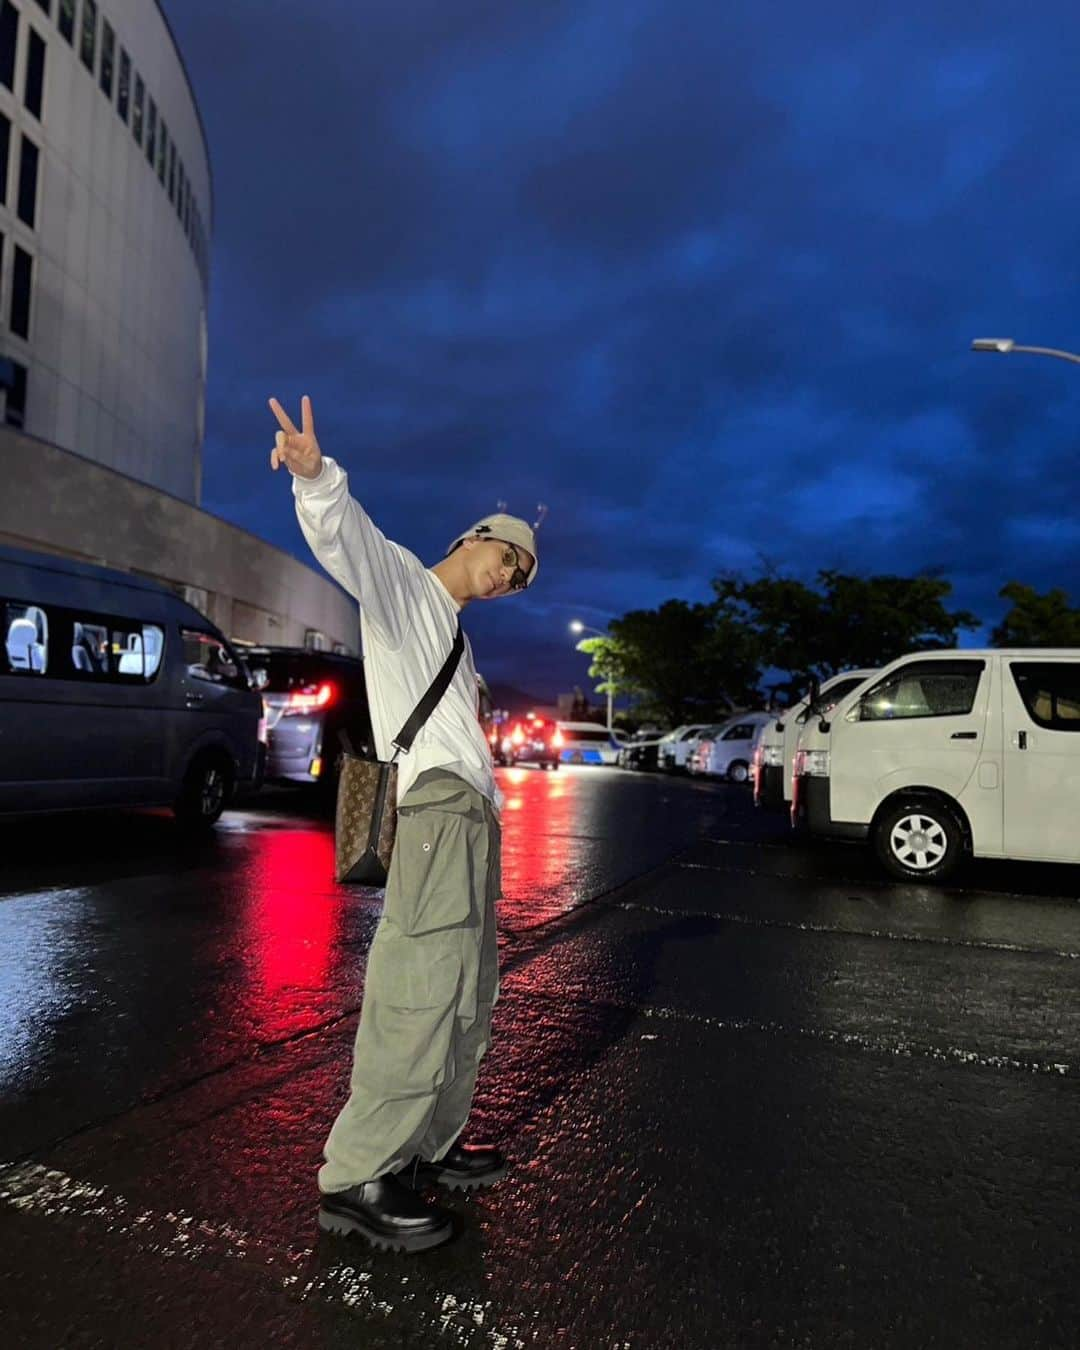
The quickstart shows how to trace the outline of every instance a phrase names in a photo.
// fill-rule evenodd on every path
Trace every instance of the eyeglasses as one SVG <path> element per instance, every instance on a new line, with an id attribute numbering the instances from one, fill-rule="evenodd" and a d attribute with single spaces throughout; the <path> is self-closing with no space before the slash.
<path id="1" fill-rule="evenodd" d="M 527 584 L 527 572 L 522 568 L 519 556 L 515 547 L 505 543 L 501 557 L 501 562 L 503 567 L 512 569 L 509 585 L 509 590 L 514 591 L 524 589 Z"/>

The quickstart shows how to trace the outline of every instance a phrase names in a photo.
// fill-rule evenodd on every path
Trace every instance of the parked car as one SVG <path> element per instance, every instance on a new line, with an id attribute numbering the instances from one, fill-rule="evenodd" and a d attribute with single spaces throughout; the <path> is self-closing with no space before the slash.
<path id="1" fill-rule="evenodd" d="M 687 773 L 694 776 L 704 775 L 708 743 L 727 725 L 722 722 L 704 726 L 687 737 L 685 763 Z"/>
<path id="2" fill-rule="evenodd" d="M 840 672 L 822 682 L 812 703 L 810 694 L 776 716 L 776 720 L 768 722 L 760 735 L 751 765 L 755 804 L 766 809 L 783 809 L 789 807 L 792 796 L 795 756 L 799 733 L 811 716 L 828 716 L 839 701 L 876 672 L 868 669 Z"/>
<path id="3" fill-rule="evenodd" d="M 621 767 L 636 771 L 653 771 L 659 767 L 659 751 L 664 741 L 658 728 L 642 728 L 620 745 L 616 755 L 616 763 Z"/>
<path id="4" fill-rule="evenodd" d="M 838 703 L 829 719 L 809 720 L 799 739 L 792 818 L 827 836 L 870 839 L 883 866 L 895 876 L 919 882 L 946 878 L 967 855 L 1080 863 L 1080 831 L 1076 827 L 1080 756 L 1080 651 L 1073 649 L 1020 650 L 952 650 L 915 653 L 898 659 Z"/>
<path id="5" fill-rule="evenodd" d="M 323 786 L 331 794 L 336 788 L 344 732 L 356 755 L 373 755 L 373 741 L 362 659 L 356 656 L 285 646 L 246 646 L 241 650 L 253 673 L 263 669 L 267 676 L 263 691 L 267 720 L 267 754 L 266 775 L 268 779 Z"/>
<path id="6" fill-rule="evenodd" d="M 697 750 L 698 772 L 708 777 L 725 778 L 732 783 L 747 783 L 756 742 L 764 727 L 775 718 L 775 714 L 762 711 L 739 714 L 721 725 L 713 735 L 700 741 Z"/>
<path id="7" fill-rule="evenodd" d="M 563 743 L 563 737 L 558 725 L 533 713 L 523 717 L 507 721 L 493 732 L 491 740 L 495 762 L 505 765 L 514 765 L 524 763 L 537 763 L 543 769 L 558 770 Z"/>
<path id="8" fill-rule="evenodd" d="M 663 738 L 659 752 L 659 767 L 668 772 L 686 771 L 687 761 L 694 739 L 709 729 L 709 724 L 687 724 L 678 727 Z"/>
<path id="9" fill-rule="evenodd" d="M 557 725 L 564 741 L 559 757 L 563 763 L 615 765 L 620 744 L 606 728 L 596 723 L 561 721 Z"/>
<path id="10" fill-rule="evenodd" d="M 179 819 L 189 824 L 212 825 L 238 789 L 258 787 L 263 774 L 265 729 L 262 701 L 235 649 L 208 619 L 165 587 L 115 570 L 0 546 L 0 812 L 28 812 L 106 806 L 171 806 Z"/>

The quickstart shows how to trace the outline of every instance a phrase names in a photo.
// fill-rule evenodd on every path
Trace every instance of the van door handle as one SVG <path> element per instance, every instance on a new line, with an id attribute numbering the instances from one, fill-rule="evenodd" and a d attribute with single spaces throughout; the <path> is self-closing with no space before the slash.
<path id="1" fill-rule="evenodd" d="M 1021 730 L 1017 733 L 1018 741 L 1018 750 L 1025 750 L 1028 748 L 1027 741 L 1027 730 Z"/>
<path id="2" fill-rule="evenodd" d="M 186 694 L 186 701 L 188 706 L 190 706 L 204 702 L 204 695 L 200 693 L 189 693 Z"/>
<path id="3" fill-rule="evenodd" d="M 956 740 L 976 740 L 978 737 L 978 733 L 974 731 L 958 732 L 960 731 L 952 733 L 951 739 Z"/>

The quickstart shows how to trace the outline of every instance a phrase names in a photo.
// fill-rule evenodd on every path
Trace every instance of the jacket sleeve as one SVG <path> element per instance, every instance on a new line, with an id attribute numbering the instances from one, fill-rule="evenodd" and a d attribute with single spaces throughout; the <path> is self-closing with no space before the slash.
<path id="1" fill-rule="evenodd" d="M 297 515 L 304 536 L 319 563 L 358 601 L 368 623 L 376 628 L 379 639 L 392 650 L 401 646 L 409 627 L 409 595 L 424 567 L 413 553 L 386 539 L 357 501 L 349 495 L 347 474 L 332 458 L 324 457 L 320 474 L 314 480 L 293 476 L 293 489 Z"/>

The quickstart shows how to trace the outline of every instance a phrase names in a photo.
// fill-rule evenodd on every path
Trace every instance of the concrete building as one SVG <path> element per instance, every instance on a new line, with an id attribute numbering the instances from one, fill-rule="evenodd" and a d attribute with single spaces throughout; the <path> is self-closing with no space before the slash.
<path id="1" fill-rule="evenodd" d="M 0 540 L 139 572 L 171 584 L 233 636 L 260 641 L 358 648 L 358 625 L 353 601 L 317 572 L 199 509 L 207 363 L 207 319 L 213 191 L 206 135 L 181 55 L 158 0 L 0 0 L 0 456 L 7 488 L 0 496 Z"/>

